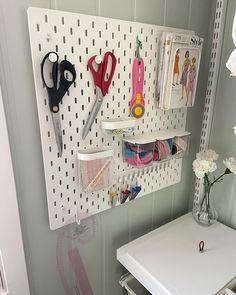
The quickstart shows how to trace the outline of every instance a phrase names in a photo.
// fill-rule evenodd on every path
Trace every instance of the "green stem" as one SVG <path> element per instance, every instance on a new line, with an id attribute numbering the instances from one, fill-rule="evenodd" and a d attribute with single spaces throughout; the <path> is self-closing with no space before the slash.
<path id="1" fill-rule="evenodd" d="M 201 210 L 205 199 L 205 197 L 207 192 L 207 188 L 205 187 L 207 187 L 207 183 L 205 182 L 207 182 L 206 177 L 207 179 L 207 174 L 205 174 L 204 179 L 204 195 L 201 202 L 200 207 Z"/>
<path id="2" fill-rule="evenodd" d="M 205 173 L 206 181 L 209 188 L 211 185 L 209 178 L 207 173 Z"/>
<path id="3" fill-rule="evenodd" d="M 210 195 L 211 187 L 223 177 L 224 175 L 229 174 L 232 172 L 227 168 L 224 173 L 223 173 L 211 183 L 211 182 L 207 173 L 205 173 L 204 178 L 204 194 L 200 204 L 200 210 L 201 212 L 204 205 L 204 201 L 205 203 L 205 208 L 208 218 L 208 223 L 210 223 Z M 198 218 L 199 220 L 200 218 L 200 213 L 199 211 Z"/>
<path id="4" fill-rule="evenodd" d="M 212 187 L 214 183 L 215 183 L 225 175 L 226 173 L 224 171 L 224 173 L 214 180 L 211 184 Z"/>
<path id="5" fill-rule="evenodd" d="M 210 190 L 209 188 L 207 195 L 207 203 L 206 210 L 208 218 L 208 223 L 210 223 Z"/>
<path id="6" fill-rule="evenodd" d="M 211 184 L 209 178 L 207 174 L 205 174 L 204 177 L 204 195 L 201 201 L 200 208 L 201 211 L 204 204 L 205 201 L 206 211 L 208 215 L 208 222 L 210 222 L 210 194 Z M 200 218 L 200 215 L 197 217 Z"/>

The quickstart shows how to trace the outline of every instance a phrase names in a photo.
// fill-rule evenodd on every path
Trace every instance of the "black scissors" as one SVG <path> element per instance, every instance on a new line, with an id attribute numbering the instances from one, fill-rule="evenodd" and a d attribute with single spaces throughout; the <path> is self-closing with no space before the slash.
<path id="1" fill-rule="evenodd" d="M 48 94 L 50 111 L 51 111 L 56 141 L 58 148 L 59 156 L 62 156 L 63 145 L 61 124 L 59 110 L 59 104 L 67 91 L 76 79 L 76 72 L 74 66 L 69 61 L 65 60 L 61 61 L 61 63 L 58 62 L 59 58 L 58 54 L 55 52 L 48 52 L 45 56 L 42 61 L 41 68 L 41 74 L 43 82 L 47 90 Z M 44 68 L 46 60 L 49 60 L 52 65 L 51 69 L 50 74 L 52 81 L 52 86 L 50 86 L 46 83 L 44 73 Z M 60 79 L 58 82 L 58 74 L 60 74 Z"/>

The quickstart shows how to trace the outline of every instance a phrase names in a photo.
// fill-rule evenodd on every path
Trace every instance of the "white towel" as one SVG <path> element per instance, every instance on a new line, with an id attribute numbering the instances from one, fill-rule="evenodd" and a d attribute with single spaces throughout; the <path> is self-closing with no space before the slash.
<path id="1" fill-rule="evenodd" d="M 228 62 L 227 60 L 226 67 L 230 70 L 231 74 L 231 75 L 236 76 L 236 50 L 235 48 L 229 57 Z M 232 36 L 233 42 L 236 48 L 236 12 L 235 14 L 233 24 L 232 32 Z"/>
<path id="2" fill-rule="evenodd" d="M 236 49 L 234 49 L 229 57 L 228 61 L 226 63 L 226 67 L 230 70 L 231 74 L 231 76 L 236 76 Z M 235 14 L 233 23 L 232 32 L 232 36 L 233 42 L 236 48 L 236 11 Z M 233 127 L 234 133 L 236 136 L 236 126 Z M 226 294 L 228 294 L 227 292 Z"/>
<path id="3" fill-rule="evenodd" d="M 231 74 L 232 75 L 236 75 L 236 49 L 234 49 L 229 58 L 226 64 L 226 67 L 230 70 Z M 233 42 L 236 48 L 236 12 L 235 14 L 233 23 L 232 32 L 232 36 Z"/>

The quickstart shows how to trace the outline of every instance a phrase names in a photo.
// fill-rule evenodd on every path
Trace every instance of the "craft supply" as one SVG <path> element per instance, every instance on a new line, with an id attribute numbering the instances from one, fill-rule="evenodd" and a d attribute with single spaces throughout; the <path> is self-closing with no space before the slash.
<path id="1" fill-rule="evenodd" d="M 110 195 L 111 207 L 115 207 L 117 202 L 118 196 L 118 194 L 116 190 L 111 190 Z"/>
<path id="2" fill-rule="evenodd" d="M 151 164 L 153 160 L 153 151 L 154 143 L 140 144 L 135 144 L 127 141 L 123 141 L 123 155 L 124 161 L 128 163 L 138 167 L 142 167 Z"/>
<path id="3" fill-rule="evenodd" d="M 106 169 L 108 169 L 111 163 L 111 159 L 109 159 L 109 161 L 108 159 L 106 163 L 105 161 L 105 163 L 94 178 L 89 184 L 87 188 L 85 188 L 85 191 L 89 191 L 95 187 L 98 183 L 101 178 L 106 171 Z"/>
<path id="4" fill-rule="evenodd" d="M 131 191 L 127 189 L 126 190 L 122 190 L 121 193 L 121 204 L 125 203 L 128 198 L 129 198 Z"/>
<path id="5" fill-rule="evenodd" d="M 49 107 L 51 112 L 55 135 L 57 145 L 60 158 L 62 155 L 63 143 L 61 125 L 59 109 L 59 104 L 67 91 L 75 80 L 76 78 L 76 73 L 73 65 L 69 61 L 65 60 L 61 61 L 59 66 L 59 55 L 55 52 L 48 52 L 44 57 L 41 64 L 41 75 L 43 83 L 46 88 L 48 93 L 49 103 Z M 50 67 L 51 69 L 47 76 L 47 78 L 51 76 L 52 82 L 52 86 L 49 86 L 49 81 L 46 82 L 45 64 L 48 60 L 50 63 Z M 60 79 L 58 82 L 58 72 L 60 75 Z"/>
<path id="6" fill-rule="evenodd" d="M 103 120 L 101 122 L 101 127 L 105 134 L 110 135 L 129 135 L 133 132 L 134 132 L 136 124 L 136 119 L 132 118 L 119 118 L 115 119 Z"/>
<path id="7" fill-rule="evenodd" d="M 129 198 L 130 201 L 135 199 L 139 193 L 140 193 L 142 189 L 141 190 L 141 186 L 136 186 L 132 188 L 131 194 Z"/>
<path id="8" fill-rule="evenodd" d="M 173 139 L 174 138 L 169 138 L 171 139 L 162 140 L 158 140 L 155 142 L 154 155 L 154 161 L 161 161 L 167 158 L 172 155 Z"/>
<path id="9" fill-rule="evenodd" d="M 158 99 L 159 107 L 163 109 L 169 109 L 185 107 L 190 107 L 194 105 L 197 81 L 200 63 L 203 40 L 196 35 L 183 34 L 170 32 L 164 32 L 161 39 L 160 46 L 158 78 Z"/>
<path id="10" fill-rule="evenodd" d="M 115 71 L 116 65 L 116 59 L 115 55 L 111 52 L 107 52 L 104 54 L 104 58 L 103 60 L 99 57 L 95 55 L 90 58 L 88 62 L 88 66 L 92 74 L 96 90 L 96 99 L 87 121 L 84 127 L 83 131 L 82 138 L 85 139 L 94 122 L 103 102 L 103 98 L 105 97 L 108 92 L 109 87 L 111 83 Z M 94 67 L 94 63 L 97 63 L 97 71 Z"/>
<path id="11" fill-rule="evenodd" d="M 136 57 L 134 58 L 132 74 L 133 87 L 133 91 L 132 98 L 130 104 L 130 112 L 132 116 L 138 119 L 142 117 L 144 115 L 145 109 L 145 103 L 143 95 L 144 72 L 144 62 L 142 58 L 140 57 L 140 53 L 139 49 L 141 48 L 142 44 L 140 40 L 139 41 L 137 36 L 137 44 Z"/>
<path id="12" fill-rule="evenodd" d="M 175 137 L 173 142 L 172 153 L 173 155 L 176 154 L 184 153 L 187 149 L 189 144 L 189 135 L 185 135 L 187 136 L 179 136 Z"/>
<path id="13" fill-rule="evenodd" d="M 182 155 L 186 148 L 187 150 L 190 133 L 186 131 L 182 130 L 172 129 L 162 130 L 150 133 L 141 134 L 136 136 L 131 136 L 123 139 L 123 160 L 128 163 L 137 167 L 143 167 L 149 165 L 151 165 L 153 161 L 160 161 L 164 160 L 169 159 L 175 154 Z"/>
<path id="14" fill-rule="evenodd" d="M 79 284 L 80 289 L 82 294 L 92 295 L 94 294 L 90 285 L 90 284 L 86 271 L 82 258 L 78 249 L 79 248 L 73 248 L 75 249 L 70 249 L 68 252 L 68 257 L 70 262 L 76 278 Z M 78 285 L 77 288 L 78 290 Z"/>

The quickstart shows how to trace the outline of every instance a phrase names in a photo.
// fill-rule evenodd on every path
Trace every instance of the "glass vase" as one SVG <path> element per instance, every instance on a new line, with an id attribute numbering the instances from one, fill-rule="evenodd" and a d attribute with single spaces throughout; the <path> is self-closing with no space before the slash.
<path id="1" fill-rule="evenodd" d="M 192 212 L 193 216 L 197 223 L 201 224 L 199 225 L 209 226 L 216 222 L 218 218 L 218 214 L 216 210 L 212 205 L 212 203 L 210 195 L 210 187 L 205 187 L 205 191 L 202 198 L 200 199 L 199 203 L 195 206 L 194 207 Z"/>

